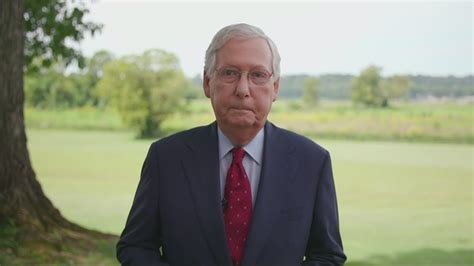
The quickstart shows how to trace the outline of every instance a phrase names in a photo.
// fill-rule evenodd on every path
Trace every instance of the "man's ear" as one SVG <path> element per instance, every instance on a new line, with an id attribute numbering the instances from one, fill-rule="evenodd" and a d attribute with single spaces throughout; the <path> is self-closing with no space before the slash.
<path id="1" fill-rule="evenodd" d="M 209 81 L 210 83 L 210 78 L 207 74 L 205 70 L 203 73 L 203 86 L 204 92 L 207 98 L 210 98 L 210 88 Z"/>
<path id="2" fill-rule="evenodd" d="M 273 87 L 274 85 L 273 92 L 273 102 L 275 102 L 278 97 L 279 89 L 279 84 L 280 78 L 279 78 L 273 82 Z"/>

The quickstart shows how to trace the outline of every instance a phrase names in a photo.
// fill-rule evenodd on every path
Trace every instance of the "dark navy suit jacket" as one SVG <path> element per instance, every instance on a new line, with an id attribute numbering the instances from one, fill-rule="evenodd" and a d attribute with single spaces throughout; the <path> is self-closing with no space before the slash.
<path id="1" fill-rule="evenodd" d="M 232 266 L 231 259 L 226 240 L 220 189 L 217 129 L 216 122 L 209 125 L 181 132 L 152 143 L 142 169 L 141 177 L 135 197 L 125 228 L 117 245 L 117 257 L 123 265 L 175 265 Z M 253 212 L 253 218 L 241 266 L 266 265 L 270 266 L 315 265 L 342 265 L 346 259 L 343 251 L 339 228 L 337 204 L 330 157 L 327 151 L 307 138 L 279 128 L 267 121 L 265 128 L 264 151 L 260 183 Z"/>

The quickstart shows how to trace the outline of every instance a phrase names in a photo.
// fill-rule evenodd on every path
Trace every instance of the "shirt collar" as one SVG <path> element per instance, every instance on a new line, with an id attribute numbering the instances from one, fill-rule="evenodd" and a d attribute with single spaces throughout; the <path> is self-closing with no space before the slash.
<path id="1" fill-rule="evenodd" d="M 252 140 L 247 144 L 243 147 L 246 152 L 253 160 L 257 162 L 258 165 L 261 165 L 262 159 L 264 140 L 264 129 L 263 127 Z M 221 130 L 218 126 L 218 132 L 219 154 L 219 158 L 220 160 L 235 147 L 233 145 L 225 134 Z"/>

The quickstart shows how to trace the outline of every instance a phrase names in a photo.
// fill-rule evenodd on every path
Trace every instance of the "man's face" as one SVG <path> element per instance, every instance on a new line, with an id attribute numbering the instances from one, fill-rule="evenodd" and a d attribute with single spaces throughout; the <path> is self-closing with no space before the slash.
<path id="1" fill-rule="evenodd" d="M 253 38 L 249 39 L 230 39 L 222 48 L 217 51 L 215 69 L 220 70 L 224 68 L 238 69 L 242 73 L 240 78 L 234 82 L 230 83 L 220 78 L 217 70 L 212 73 L 204 73 L 204 88 L 205 94 L 211 101 L 218 124 L 223 129 L 229 129 L 250 128 L 259 129 L 263 127 L 271 108 L 272 102 L 276 100 L 278 93 L 279 79 L 275 80 L 273 74 L 265 84 L 256 85 L 248 77 L 249 73 L 255 73 L 255 71 L 265 71 L 270 74 L 273 72 L 272 65 L 272 55 L 269 47 L 266 41 L 261 38 Z"/>

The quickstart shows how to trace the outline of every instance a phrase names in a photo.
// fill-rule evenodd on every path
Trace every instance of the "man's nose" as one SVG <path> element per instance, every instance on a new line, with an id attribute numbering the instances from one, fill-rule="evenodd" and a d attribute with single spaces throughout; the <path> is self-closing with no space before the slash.
<path id="1" fill-rule="evenodd" d="M 250 90 L 249 86 L 250 86 L 248 73 L 246 72 L 245 72 L 240 75 L 240 79 L 238 81 L 236 89 L 236 95 L 240 97 L 248 97 L 249 95 Z"/>

